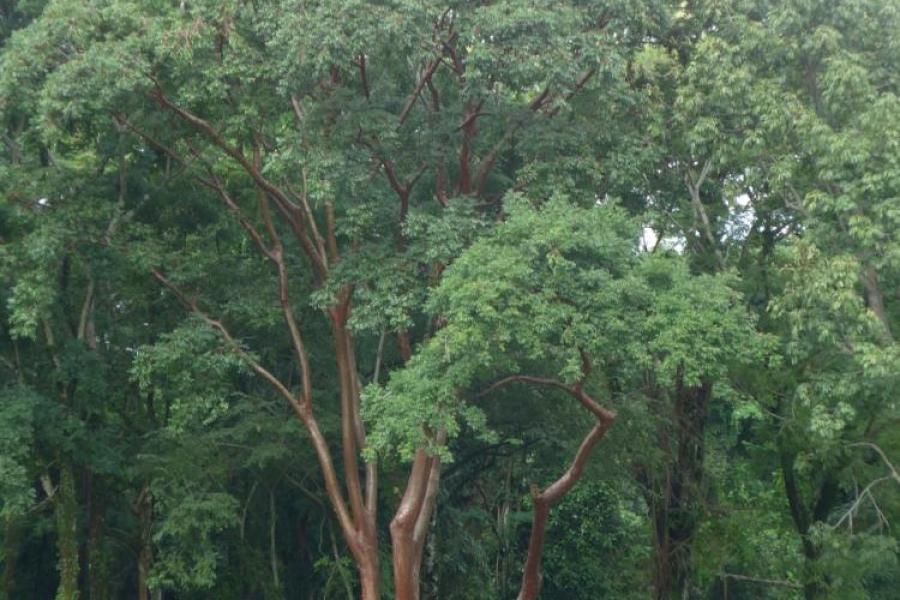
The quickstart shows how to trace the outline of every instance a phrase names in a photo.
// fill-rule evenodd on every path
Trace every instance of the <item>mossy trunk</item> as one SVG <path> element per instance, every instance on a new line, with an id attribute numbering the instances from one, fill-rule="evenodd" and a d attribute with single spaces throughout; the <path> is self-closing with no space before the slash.
<path id="1" fill-rule="evenodd" d="M 109 574 L 107 554 L 104 550 L 103 544 L 105 529 L 105 508 L 100 499 L 95 486 L 91 490 L 91 503 L 88 527 L 87 556 L 88 566 L 88 583 L 90 600 L 107 600 L 109 596 Z"/>
<path id="2" fill-rule="evenodd" d="M 689 597 L 692 553 L 692 546 L 699 523 L 699 512 L 704 500 L 703 484 L 705 452 L 705 432 L 709 403 L 712 397 L 713 385 L 706 381 L 694 387 L 684 385 L 683 378 L 679 372 L 674 398 L 673 429 L 669 423 L 663 424 L 660 434 L 660 449 L 669 455 L 667 470 L 651 503 L 651 515 L 655 537 L 654 568 L 654 599 L 661 600 Z"/>
<path id="3" fill-rule="evenodd" d="M 3 538 L 3 550 L 4 554 L 3 567 L 3 578 L 2 589 L 0 589 L 0 600 L 15 600 L 16 581 L 15 577 L 19 554 L 21 547 L 23 529 L 19 518 L 14 516 L 8 516 L 5 520 Z"/>
<path id="4" fill-rule="evenodd" d="M 60 472 L 59 486 L 54 496 L 57 529 L 58 567 L 60 579 L 56 595 L 56 600 L 77 600 L 79 596 L 78 584 L 80 567 L 79 562 L 78 539 L 78 508 L 73 475 L 71 465 L 63 463 Z"/>

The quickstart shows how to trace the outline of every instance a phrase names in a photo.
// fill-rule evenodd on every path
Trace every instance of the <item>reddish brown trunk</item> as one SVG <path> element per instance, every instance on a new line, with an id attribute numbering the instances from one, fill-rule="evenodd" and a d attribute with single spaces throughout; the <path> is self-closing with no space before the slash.
<path id="1" fill-rule="evenodd" d="M 345 287 L 328 313 L 332 329 L 340 393 L 341 439 L 343 486 L 332 453 L 332 446 L 324 436 L 315 415 L 311 369 L 300 326 L 296 321 L 289 293 L 290 276 L 280 232 L 273 219 L 277 215 L 289 229 L 310 262 L 312 272 L 319 283 L 326 282 L 331 266 L 340 260 L 336 232 L 335 214 L 330 202 L 325 204 L 326 239 L 322 238 L 305 197 L 300 197 L 301 207 L 284 191 L 265 178 L 262 169 L 262 153 L 264 149 L 261 136 L 254 136 L 252 156 L 247 157 L 242 146 L 231 145 L 214 125 L 182 108 L 168 98 L 156 80 L 151 96 L 162 106 L 201 133 L 246 172 L 256 186 L 258 210 L 264 227 L 261 231 L 234 200 L 217 174 L 208 168 L 205 176 L 197 176 L 197 181 L 215 192 L 227 210 L 232 213 L 264 258 L 271 262 L 276 271 L 278 297 L 300 375 L 300 389 L 297 393 L 246 351 L 224 324 L 199 308 L 197 301 L 183 292 L 158 269 L 152 269 L 153 276 L 166 287 L 188 308 L 221 336 L 236 353 L 289 404 L 308 433 L 321 470 L 329 503 L 359 571 L 362 599 L 375 600 L 379 597 L 379 571 L 376 520 L 377 498 L 377 467 L 375 462 L 359 465 L 359 454 L 366 445 L 360 410 L 360 388 L 353 339 L 347 325 L 351 310 L 352 286 Z M 146 573 L 151 557 L 141 554 L 140 597 L 146 598 Z M 181 163 L 185 160 L 172 150 L 133 128 L 134 132 Z M 331 85 L 339 85 L 342 77 L 336 66 L 331 67 Z M 400 190 L 406 196 L 424 169 Z M 294 107 L 302 121 L 302 111 L 295 99 Z M 360 470 L 366 471 L 364 483 Z"/>
<path id="2" fill-rule="evenodd" d="M 420 596 L 420 572 L 424 545 L 434 509 L 440 480 L 440 460 L 436 457 L 429 457 L 424 450 L 419 450 L 414 460 L 405 492 L 390 526 L 392 545 L 395 592 L 395 600 L 418 600 Z M 438 440 L 441 444 L 445 437 L 445 433 L 439 433 Z"/>
<path id="3" fill-rule="evenodd" d="M 362 599 L 367 600 L 379 599 L 380 576 L 376 522 L 377 478 L 377 467 L 373 462 L 365 465 L 366 476 L 364 490 L 358 460 L 359 453 L 365 445 L 365 433 L 360 411 L 360 383 L 358 379 L 354 346 L 352 336 L 346 326 L 350 313 L 349 300 L 345 299 L 340 305 L 331 310 L 331 317 L 341 394 L 342 448 L 345 481 L 352 524 L 341 529 L 350 548 L 359 572 Z"/>
<path id="4" fill-rule="evenodd" d="M 417 552 L 411 539 L 405 538 L 401 535 L 392 535 L 393 543 L 393 565 L 395 588 L 395 600 L 419 600 L 419 575 L 420 561 L 416 559 Z"/>
<path id="5" fill-rule="evenodd" d="M 600 405 L 583 390 L 583 384 L 592 370 L 590 358 L 582 352 L 582 379 L 574 385 L 569 385 L 558 380 L 525 375 L 513 375 L 496 382 L 480 393 L 476 397 L 482 396 L 505 385 L 516 382 L 545 386 L 565 391 L 595 417 L 596 423 L 583 440 L 569 467 L 561 477 L 543 491 L 533 493 L 533 525 L 518 600 L 535 600 L 539 595 L 542 581 L 540 569 L 548 519 L 551 508 L 562 500 L 581 478 L 585 466 L 596 445 L 605 435 L 615 420 L 616 413 Z"/>
<path id="6" fill-rule="evenodd" d="M 361 590 L 360 595 L 361 600 L 379 600 L 380 596 L 380 582 L 377 546 L 371 546 L 364 551 L 368 559 L 362 564 L 358 563 Z"/>
<path id="7" fill-rule="evenodd" d="M 671 541 L 668 534 L 664 506 L 662 505 L 655 509 L 654 516 L 655 542 L 654 549 L 655 553 L 654 576 L 654 600 L 666 600 L 670 598 L 673 585 Z"/>
<path id="8" fill-rule="evenodd" d="M 400 330 L 398 333 L 398 345 L 401 357 L 403 359 L 404 363 L 410 361 L 412 354 L 412 346 L 408 330 Z"/>
<path id="9" fill-rule="evenodd" d="M 561 501 L 580 479 L 585 465 L 597 443 L 603 438 L 614 420 L 615 415 L 610 413 L 608 417 L 599 420 L 582 442 L 569 468 L 560 478 L 543 491 L 533 495 L 534 512 L 532 530 L 518 600 L 535 600 L 540 592 L 542 581 L 540 567 L 550 509 Z"/>
<path id="10" fill-rule="evenodd" d="M 459 173 L 454 195 L 468 194 L 471 190 L 472 185 L 471 174 L 471 144 L 477 133 L 476 119 L 483 104 L 483 102 L 475 106 L 471 106 L 467 107 L 467 114 L 460 129 L 463 131 L 463 137 L 459 152 L 458 165 Z"/>

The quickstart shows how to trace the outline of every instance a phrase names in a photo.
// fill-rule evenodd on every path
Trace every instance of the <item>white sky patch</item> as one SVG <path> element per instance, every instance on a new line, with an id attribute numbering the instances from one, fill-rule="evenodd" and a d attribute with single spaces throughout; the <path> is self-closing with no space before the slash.
<path id="1" fill-rule="evenodd" d="M 723 198 L 728 210 L 728 214 L 724 221 L 719 226 L 720 242 L 741 241 L 747 238 L 750 233 L 755 221 L 755 213 L 750 194 L 742 193 L 733 197 L 727 195 Z M 660 250 L 673 251 L 681 255 L 686 250 L 686 241 L 682 235 L 666 235 L 660 241 L 658 232 L 650 226 L 643 226 L 639 240 L 639 247 L 642 252 L 652 252 L 656 247 Z M 699 232 L 694 232 L 699 236 Z"/>
<path id="2" fill-rule="evenodd" d="M 668 235 L 659 240 L 657 232 L 651 227 L 644 227 L 640 237 L 640 249 L 644 252 L 651 252 L 656 248 L 663 250 L 670 250 L 680 254 L 684 252 L 686 245 L 684 238 L 681 236 Z"/>
<path id="3" fill-rule="evenodd" d="M 658 237 L 654 229 L 645 226 L 642 231 L 640 244 L 642 251 L 651 251 L 656 245 Z"/>
<path id="4" fill-rule="evenodd" d="M 726 239 L 739 240 L 746 239 L 750 232 L 755 220 L 755 211 L 750 198 L 749 194 L 741 194 L 731 198 L 728 202 L 728 216 L 723 228 L 723 234 Z"/>

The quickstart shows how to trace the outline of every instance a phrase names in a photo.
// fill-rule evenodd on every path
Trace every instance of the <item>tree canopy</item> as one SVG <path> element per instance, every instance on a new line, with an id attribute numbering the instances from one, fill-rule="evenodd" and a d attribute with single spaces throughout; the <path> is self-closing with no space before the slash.
<path id="1" fill-rule="evenodd" d="M 61 600 L 238 598 L 487 599 L 890 599 L 900 587 L 900 549 L 894 524 L 900 517 L 900 86 L 900 5 L 894 0 L 448 0 L 0 0 L 0 597 Z"/>

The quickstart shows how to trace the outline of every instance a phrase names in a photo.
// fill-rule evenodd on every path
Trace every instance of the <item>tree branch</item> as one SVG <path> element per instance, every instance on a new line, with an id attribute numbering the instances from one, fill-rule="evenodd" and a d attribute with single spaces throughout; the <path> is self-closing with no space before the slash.
<path id="1" fill-rule="evenodd" d="M 269 255 L 276 267 L 277 275 L 277 292 L 284 320 L 287 325 L 300 375 L 303 402 L 311 407 L 312 395 L 311 373 L 308 355 L 294 313 L 288 290 L 289 284 L 283 244 L 272 218 L 269 206 L 269 199 L 267 194 L 264 190 L 257 188 L 257 196 L 258 208 L 273 247 Z M 259 170 L 261 163 L 261 151 L 258 142 L 254 144 L 253 154 L 254 167 Z"/>
<path id="2" fill-rule="evenodd" d="M 584 438 L 570 466 L 563 475 L 543 491 L 533 495 L 533 524 L 518 600 L 535 600 L 539 595 L 542 582 L 540 567 L 550 509 L 559 502 L 580 480 L 586 463 L 598 442 L 603 438 L 612 424 L 612 420 L 597 423 Z"/>
<path id="3" fill-rule="evenodd" d="M 360 54 L 358 58 L 357 64 L 359 69 L 362 88 L 366 99 L 368 100 L 370 97 L 370 90 L 366 70 L 366 60 L 364 54 Z"/>
<path id="4" fill-rule="evenodd" d="M 151 269 L 152 275 L 174 295 L 186 308 L 219 334 L 233 350 L 250 366 L 252 370 L 270 384 L 281 396 L 287 400 L 298 418 L 307 428 L 323 474 L 327 495 L 344 534 L 354 553 L 359 552 L 359 547 L 354 545 L 357 535 L 357 530 L 351 518 L 337 478 L 329 447 L 311 410 L 311 405 L 300 398 L 296 398 L 278 378 L 264 367 L 248 353 L 244 349 L 221 322 L 211 317 L 199 308 L 196 301 L 186 295 L 158 269 Z"/>
<path id="5" fill-rule="evenodd" d="M 428 62 L 423 72 L 420 76 L 414 89 L 411 95 L 400 114 L 399 119 L 399 124 L 402 125 L 408 117 L 423 88 L 441 63 L 440 58 L 435 58 Z"/>
<path id="6" fill-rule="evenodd" d="M 571 386 L 554 379 L 530 376 L 526 375 L 513 375 L 502 379 L 494 383 L 474 396 L 475 400 L 501 387 L 514 382 L 523 382 L 552 387 L 563 390 L 568 393 L 576 399 L 597 418 L 601 420 L 614 420 L 616 416 L 614 412 L 601 406 L 582 390 L 580 385 Z"/>
<path id="7" fill-rule="evenodd" d="M 777 580 L 760 578 L 723 572 L 719 572 L 717 576 L 727 579 L 732 579 L 740 581 L 744 581 L 768 585 L 788 587 L 795 589 L 802 589 L 803 586 L 786 580 Z"/>
<path id="8" fill-rule="evenodd" d="M 711 224 L 703 204 L 701 200 L 699 190 L 706 179 L 712 166 L 711 160 L 707 159 L 702 166 L 700 174 L 695 180 L 690 168 L 685 175 L 685 182 L 690 194 L 693 208 L 696 214 L 701 220 L 705 236 L 715 256 L 719 270 L 724 270 L 725 266 L 724 259 L 719 249 L 718 244 L 712 232 Z"/>
<path id="9" fill-rule="evenodd" d="M 153 76 L 147 75 L 155 83 L 156 89 L 151 95 L 158 103 L 204 134 L 218 148 L 240 165 L 256 184 L 275 199 L 276 205 L 289 223 L 299 244 L 311 262 L 317 275 L 323 280 L 327 272 L 327 264 L 324 257 L 319 256 L 317 249 L 300 223 L 296 222 L 299 212 L 290 209 L 297 208 L 284 192 L 267 180 L 239 148 L 228 143 L 219 131 L 208 122 L 174 103 L 166 96 L 157 80 Z"/>
<path id="10" fill-rule="evenodd" d="M 522 382 L 557 388 L 567 392 L 595 416 L 597 422 L 584 438 L 569 467 L 562 476 L 541 492 L 533 491 L 533 524 L 518 600 L 535 600 L 539 595 L 541 584 L 540 566 L 544 545 L 550 509 L 561 500 L 577 483 L 581 477 L 585 466 L 596 444 L 602 439 L 615 421 L 616 413 L 601 406 L 583 391 L 582 386 L 592 367 L 586 353 L 582 352 L 582 379 L 573 386 L 554 379 L 522 375 L 509 376 L 498 381 L 475 396 L 477 398 L 512 382 Z"/>

